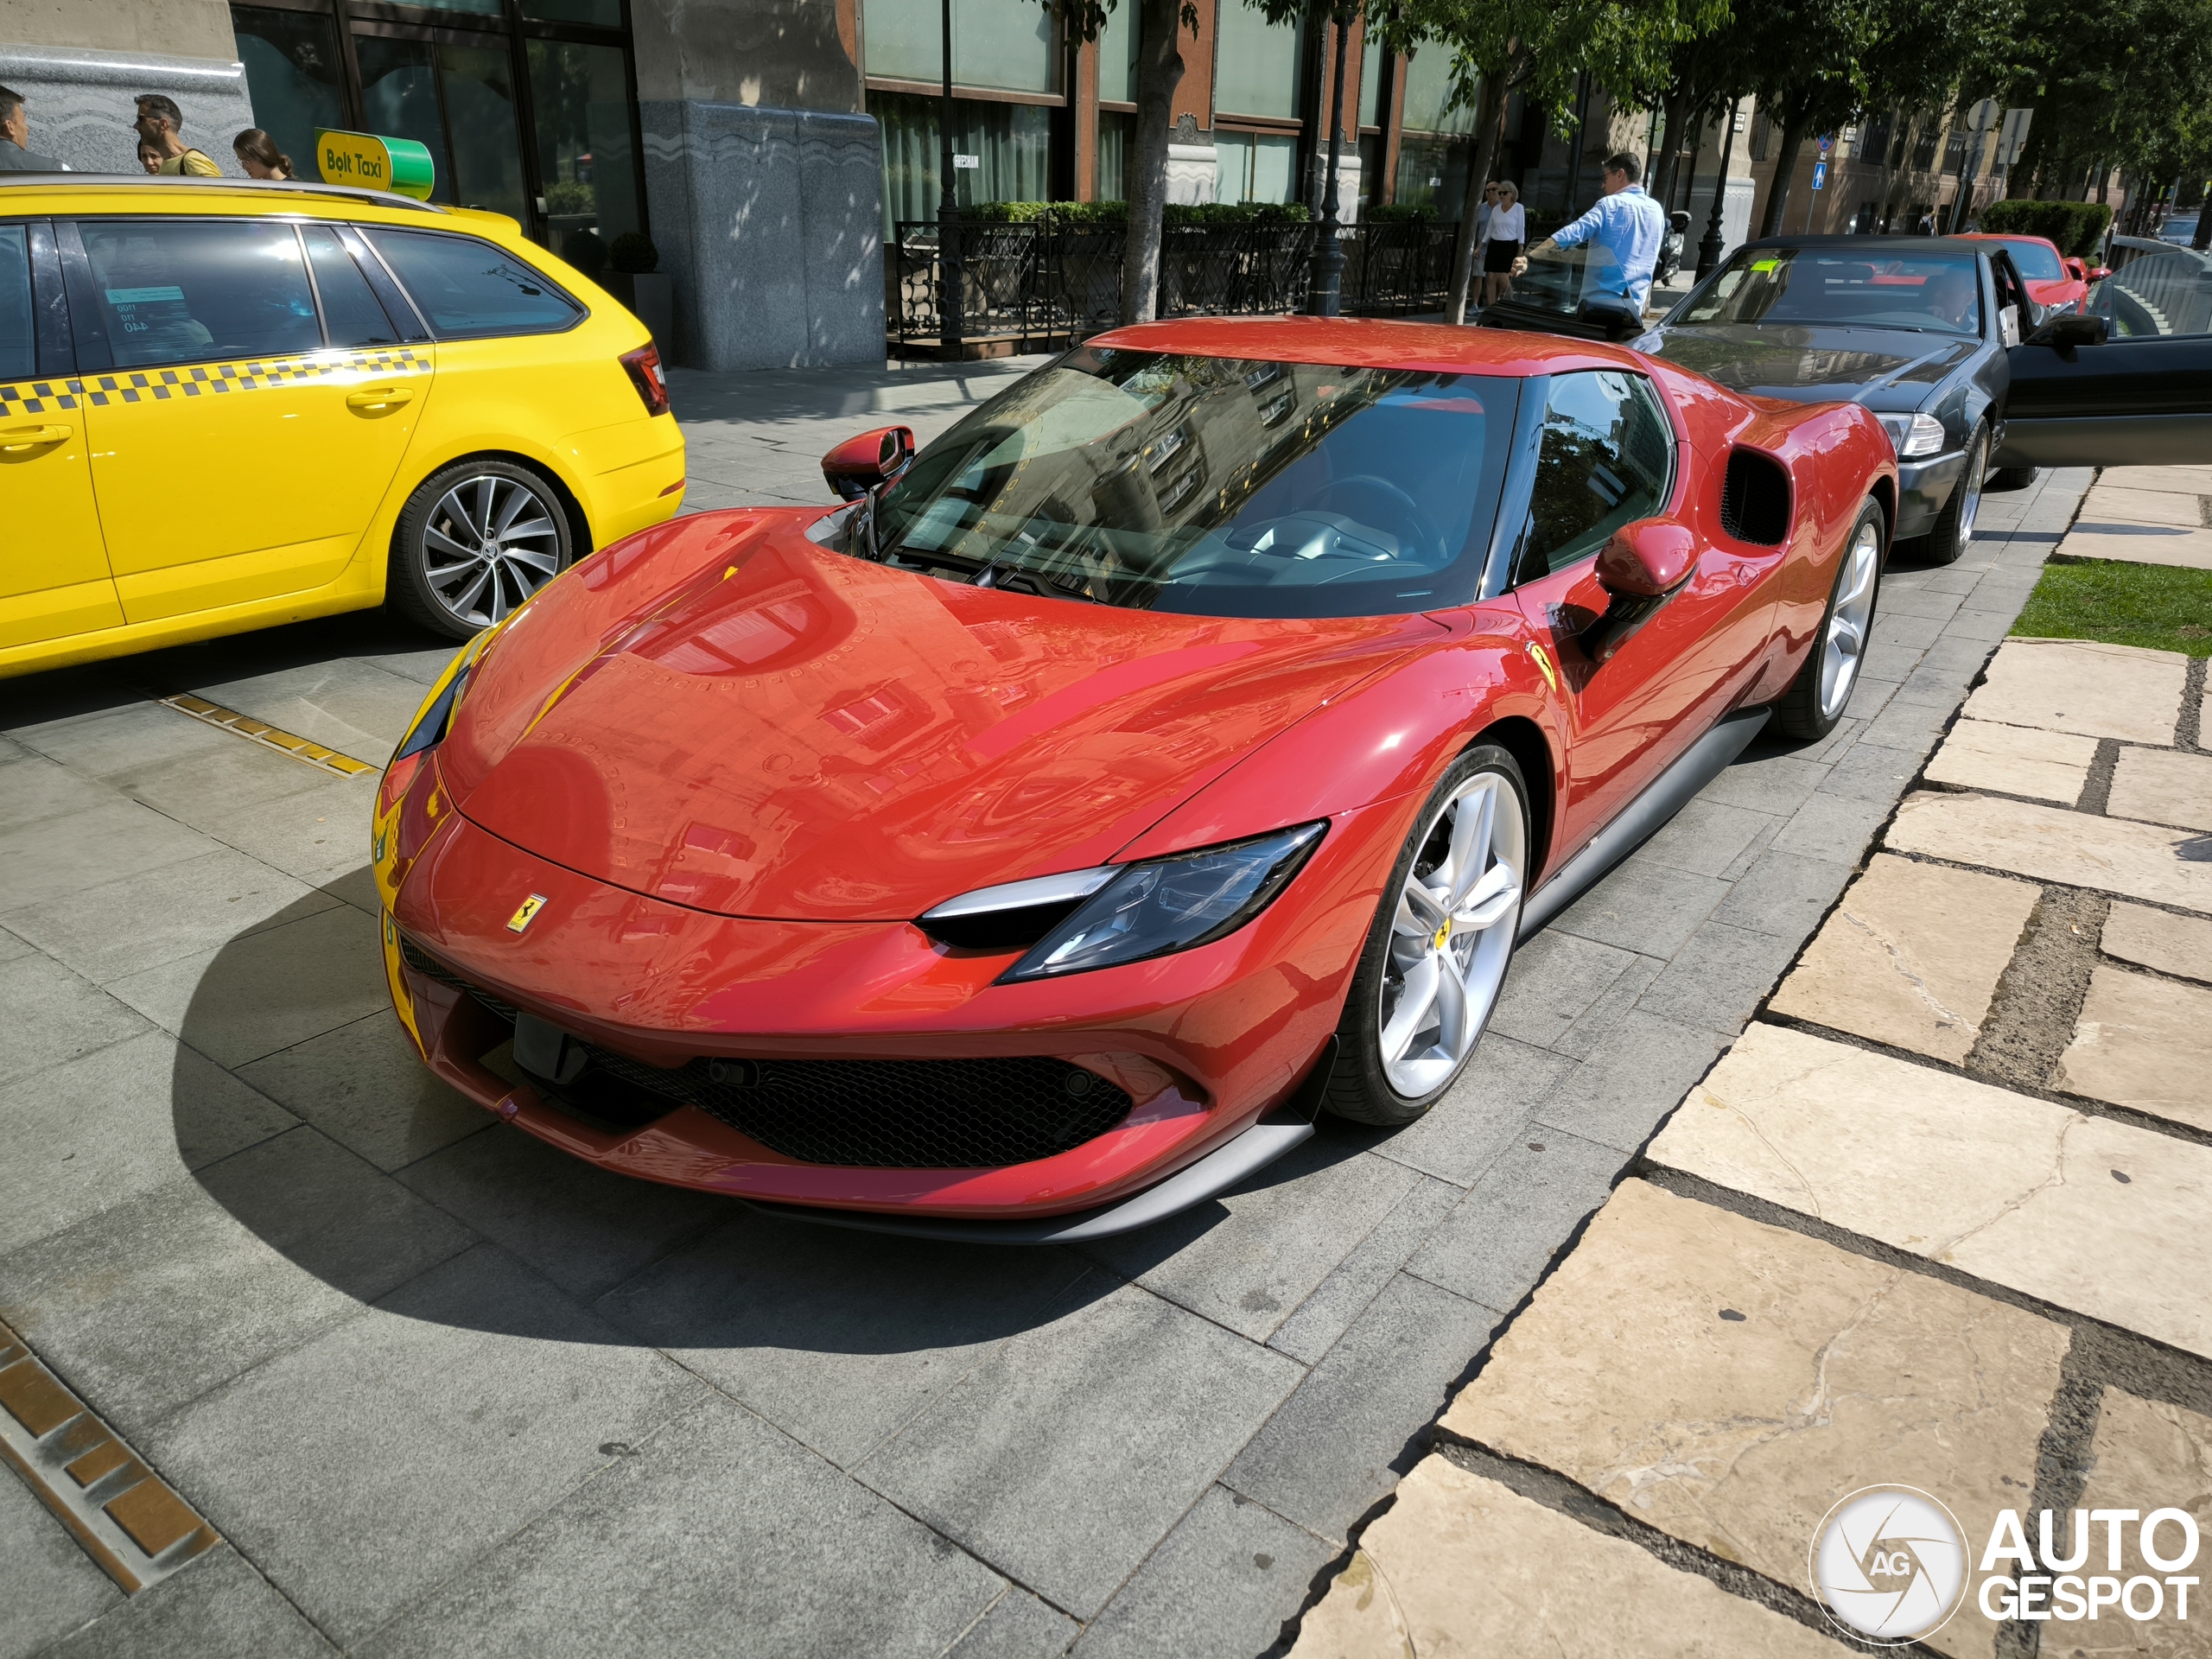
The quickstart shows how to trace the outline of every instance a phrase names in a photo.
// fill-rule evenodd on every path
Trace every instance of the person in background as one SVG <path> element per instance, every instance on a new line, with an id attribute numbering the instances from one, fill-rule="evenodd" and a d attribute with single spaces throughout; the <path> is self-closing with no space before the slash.
<path id="1" fill-rule="evenodd" d="M 250 127 L 239 132 L 233 139 L 233 152 L 250 177 L 258 180 L 292 181 L 296 176 L 290 158 L 278 149 L 268 132 L 257 127 Z"/>
<path id="2" fill-rule="evenodd" d="M 68 170 L 64 163 L 55 158 L 28 150 L 28 119 L 22 95 L 0 86 L 0 170 L 51 172 Z"/>
<path id="3" fill-rule="evenodd" d="M 220 177 L 220 169 L 215 162 L 199 149 L 186 145 L 181 137 L 181 113 L 175 101 L 162 94 L 147 94 L 136 97 L 137 116 L 134 125 L 143 143 L 155 149 L 162 157 L 157 170 L 160 174 L 212 177 Z"/>
<path id="4" fill-rule="evenodd" d="M 159 149 L 141 137 L 137 142 L 137 153 L 139 162 L 145 173 L 150 175 L 158 175 L 162 171 L 162 156 Z"/>
<path id="5" fill-rule="evenodd" d="M 1582 297 L 1605 293 L 1625 298 L 1639 315 L 1643 312 L 1668 226 L 1666 213 L 1640 188 L 1641 162 L 1634 154 L 1624 152 L 1607 158 L 1602 165 L 1603 195 L 1591 209 L 1529 250 L 1530 257 L 1553 248 L 1569 249 L 1593 243 L 1610 257 L 1591 259 L 1585 264 Z M 1526 257 L 1514 264 L 1513 275 L 1526 270 Z"/>
<path id="6" fill-rule="evenodd" d="M 1526 213 L 1517 199 L 1517 187 L 1510 181 L 1498 181 L 1486 193 L 1494 200 L 1486 227 L 1483 264 L 1484 279 L 1483 303 L 1486 306 L 1503 299 L 1511 293 L 1511 278 L 1519 266 L 1525 237 Z"/>

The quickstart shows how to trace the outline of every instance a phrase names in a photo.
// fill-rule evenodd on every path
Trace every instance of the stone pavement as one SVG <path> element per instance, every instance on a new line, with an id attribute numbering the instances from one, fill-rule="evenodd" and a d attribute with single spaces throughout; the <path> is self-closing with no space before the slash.
<path id="1" fill-rule="evenodd" d="M 2212 570 L 2212 467 L 2161 467 L 2109 470 L 2085 499 L 2080 518 L 2059 550 L 2065 556 L 2172 565 Z"/>
<path id="2" fill-rule="evenodd" d="M 1761 745 L 1522 953 L 1475 1067 L 1436 1112 L 1395 1135 L 1335 1126 L 1217 1205 L 1083 1252 L 928 1246 L 775 1221 L 696 1195 L 607 1177 L 493 1123 L 427 1077 L 385 1006 L 364 842 L 374 775 L 341 779 L 154 702 L 184 690 L 374 762 L 388 753 L 447 652 L 378 616 L 341 618 L 0 686 L 0 1318 L 226 1541 L 158 1585 L 125 1599 L 12 1476 L 0 1478 L 0 1655 L 763 1651 L 787 1655 L 1255 1655 L 1276 1642 L 1357 1527 L 1413 1465 L 1448 1393 L 1819 925 L 2014 614 L 2089 480 L 2068 473 L 1987 504 L 1984 542 L 1949 569 L 1892 564 L 1867 669 L 1844 724 L 1820 746 Z M 893 415 L 928 435 L 1006 380 L 997 364 L 847 377 L 676 377 L 699 479 L 695 501 L 822 498 L 813 460 L 832 440 Z"/>
<path id="3" fill-rule="evenodd" d="M 1813 1597 L 1807 1554 L 1830 1506 L 1860 1487 L 1897 1483 L 1935 1495 L 1960 1522 L 1967 1552 L 1966 1604 L 1917 1649 L 1963 1658 L 2043 1653 L 2212 1654 L 2202 1563 L 2152 1566 L 2134 1519 L 2166 1508 L 2212 1533 L 2212 753 L 2205 748 L 2205 660 L 2100 643 L 2007 640 L 1922 769 L 1856 875 L 1753 1022 L 1667 1122 L 1440 1418 L 1436 1443 L 1301 1625 L 1302 1659 L 1469 1654 L 1841 1653 L 1845 1646 Z M 2018 1512 L 2046 1563 L 2018 1589 L 2043 1621 L 1987 1615 L 1983 1549 L 2004 1510 Z M 2051 1563 L 2091 1576 L 2093 1625 L 2050 1593 Z M 2001 1613 L 2026 1567 L 1999 1560 L 1991 1605 Z M 2182 1554 L 2183 1519 L 2168 1518 L 2152 1551 Z M 2088 502 L 2130 493 L 2108 471 Z M 2195 1573 L 2185 1621 L 2171 1573 Z M 2048 1545 L 2035 1516 L 2056 1511 Z"/>

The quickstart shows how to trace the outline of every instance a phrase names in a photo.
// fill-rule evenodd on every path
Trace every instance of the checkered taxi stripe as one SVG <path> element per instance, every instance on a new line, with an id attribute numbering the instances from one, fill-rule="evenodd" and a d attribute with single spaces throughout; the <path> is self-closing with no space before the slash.
<path id="1" fill-rule="evenodd" d="M 0 385 L 0 420 L 89 406 L 214 395 L 302 385 L 339 377 L 400 377 L 431 372 L 429 354 L 406 348 L 376 352 L 320 353 Z"/>

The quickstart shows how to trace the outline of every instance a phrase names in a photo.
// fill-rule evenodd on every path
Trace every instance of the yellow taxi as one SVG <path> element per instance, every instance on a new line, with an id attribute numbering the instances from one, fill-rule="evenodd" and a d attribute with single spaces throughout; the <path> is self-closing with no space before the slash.
<path id="1" fill-rule="evenodd" d="M 339 186 L 181 179 L 0 175 L 0 677 L 385 603 L 442 634 L 462 639 L 501 619 L 575 558 L 676 513 L 684 486 L 684 450 L 652 336 L 620 304 L 521 235 L 513 219 Z"/>

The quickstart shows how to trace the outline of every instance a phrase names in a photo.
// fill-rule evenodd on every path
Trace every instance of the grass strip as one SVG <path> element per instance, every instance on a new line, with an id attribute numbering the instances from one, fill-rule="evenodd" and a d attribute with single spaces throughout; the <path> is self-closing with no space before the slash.
<path id="1" fill-rule="evenodd" d="M 2124 562 L 2087 560 L 2049 563 L 2011 632 L 2015 636 L 2091 640 L 2205 657 L 2212 656 L 2212 571 Z"/>

